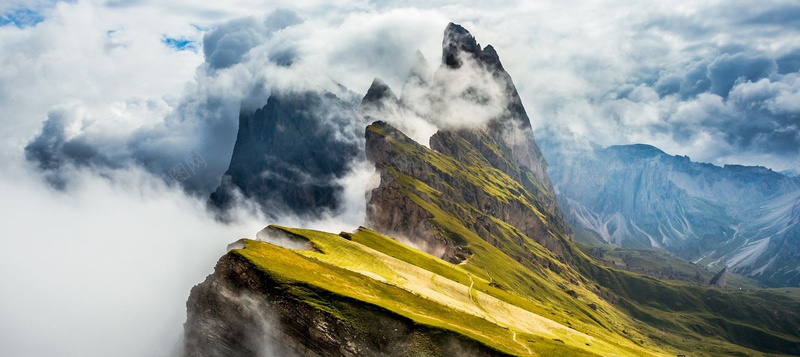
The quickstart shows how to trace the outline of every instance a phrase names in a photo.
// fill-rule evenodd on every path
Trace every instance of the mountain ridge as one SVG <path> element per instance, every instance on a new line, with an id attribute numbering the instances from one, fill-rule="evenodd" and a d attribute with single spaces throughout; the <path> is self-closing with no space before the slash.
<path id="1" fill-rule="evenodd" d="M 207 279 L 193 289 L 187 304 L 184 351 L 187 356 L 260 356 L 270 345 L 289 355 L 313 356 L 432 355 L 597 356 L 601 355 L 662 356 L 691 352 L 694 356 L 800 354 L 800 316 L 796 313 L 800 300 L 774 291 L 736 292 L 664 281 L 602 265 L 582 252 L 571 238 L 543 157 L 509 76 L 499 65 L 474 65 L 470 56 L 481 48 L 466 29 L 451 23 L 446 27 L 442 64 L 422 91 L 434 100 L 450 89 L 446 80 L 470 70 L 489 75 L 449 92 L 475 106 L 500 104 L 504 109 L 478 121 L 441 129 L 430 138 L 428 147 L 417 142 L 388 122 L 398 114 L 416 113 L 445 116 L 455 109 L 446 105 L 426 113 L 405 107 L 415 103 L 396 103 L 389 89 L 376 80 L 358 110 L 372 122 L 364 127 L 364 157 L 375 165 L 381 183 L 367 194 L 365 227 L 337 234 L 305 229 L 271 226 L 256 235 L 259 240 L 243 240 L 233 244 Z M 474 93 L 486 93 L 499 84 L 509 101 L 492 101 Z M 486 47 L 491 60 L 500 59 L 492 47 Z M 448 64 L 448 59 L 458 60 L 456 69 Z"/>

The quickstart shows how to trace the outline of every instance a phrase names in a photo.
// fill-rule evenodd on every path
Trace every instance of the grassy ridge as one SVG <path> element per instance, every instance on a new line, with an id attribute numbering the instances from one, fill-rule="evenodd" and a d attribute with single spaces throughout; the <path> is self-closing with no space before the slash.
<path id="1" fill-rule="evenodd" d="M 721 289 L 701 287 L 678 282 L 667 282 L 629 272 L 603 266 L 598 264 L 582 253 L 576 252 L 576 256 L 580 257 L 577 267 L 585 275 L 612 293 L 618 307 L 647 326 L 653 339 L 664 345 L 681 346 L 686 350 L 695 351 L 699 355 L 765 355 L 770 353 L 795 355 L 800 353 L 800 300 L 787 294 L 781 294 L 768 290 L 759 290 L 752 292 L 728 291 Z"/>
<path id="2" fill-rule="evenodd" d="M 677 282 L 683 282 L 693 285 L 708 286 L 708 282 L 719 271 L 710 271 L 704 266 L 692 263 L 682 259 L 666 251 L 657 249 L 630 249 L 617 247 L 599 242 L 592 244 L 577 242 L 578 248 L 597 262 L 607 266 L 655 277 L 661 280 L 669 280 Z M 759 289 L 764 286 L 756 280 L 729 272 L 727 280 L 727 290 L 752 290 Z"/>
<path id="3" fill-rule="evenodd" d="M 319 299 L 314 292 L 320 290 L 351 298 L 380 307 L 423 324 L 454 331 L 506 353 L 517 355 L 524 352 L 521 347 L 497 342 L 507 340 L 508 331 L 479 318 L 440 304 L 436 304 L 422 297 L 394 286 L 355 272 L 325 263 L 313 258 L 307 257 L 297 252 L 268 243 L 248 240 L 245 248 L 232 251 L 252 262 L 272 278 L 280 283 L 281 287 L 301 301 L 342 321 L 352 324 L 357 328 L 357 321 L 352 320 L 352 314 L 341 311 L 327 299 Z"/>
<path id="4" fill-rule="evenodd" d="M 458 332 L 507 353 L 528 356 L 528 349 L 539 355 L 606 355 L 613 352 L 625 355 L 655 355 L 618 337 L 608 343 L 605 336 L 589 336 L 518 306 L 535 306 L 490 285 L 488 281 L 473 275 L 463 266 L 456 266 L 366 229 L 347 235 L 351 242 L 341 236 L 323 232 L 276 227 L 286 232 L 309 239 L 315 250 L 293 251 L 262 242 L 248 241 L 245 249 L 235 251 L 287 284 L 307 284 L 382 307 L 421 323 Z M 326 303 L 312 300 L 308 302 L 335 314 Z"/>
<path id="5" fill-rule="evenodd" d="M 440 230 L 466 244 L 475 254 L 463 267 L 469 273 L 490 282 L 508 295 L 505 301 L 518 305 L 581 331 L 607 336 L 609 341 L 624 341 L 653 350 L 689 353 L 693 355 L 758 355 L 770 353 L 800 353 L 797 348 L 800 328 L 797 313 L 798 300 L 774 294 L 725 292 L 678 283 L 667 283 L 648 277 L 604 266 L 585 255 L 555 227 L 546 232 L 564 248 L 571 262 L 567 263 L 532 239 L 497 217 L 486 217 L 489 212 L 472 206 L 473 199 L 460 196 L 475 187 L 486 193 L 481 199 L 494 198 L 498 204 L 508 205 L 525 199 L 531 215 L 542 217 L 542 212 L 529 206 L 540 206 L 533 195 L 502 172 L 492 167 L 464 140 L 448 136 L 449 145 L 457 146 L 458 160 L 419 145 L 387 125 L 379 123 L 367 128 L 383 136 L 394 148 L 393 154 L 409 171 L 393 167 L 384 168 L 402 187 L 402 193 L 433 216 L 432 223 Z M 419 167 L 433 166 L 428 175 L 419 175 Z M 474 227 L 485 226 L 487 221 L 492 225 L 478 234 Z"/>
<path id="6" fill-rule="evenodd" d="M 489 163 L 468 141 L 453 135 L 442 137 L 458 153 L 458 159 L 424 147 L 384 124 L 367 127 L 372 134 L 383 135 L 391 151 L 386 154 L 392 161 L 381 165 L 382 179 L 394 180 L 393 190 L 427 213 L 435 233 L 455 244 L 465 246 L 473 254 L 457 266 L 363 227 L 352 233 L 334 234 L 311 230 L 271 226 L 276 232 L 308 240 L 310 250 L 291 250 L 264 242 L 246 241 L 245 248 L 231 251 L 250 261 L 298 300 L 358 329 L 365 326 L 354 304 L 344 308 L 337 297 L 345 298 L 407 318 L 415 323 L 459 334 L 505 354 L 520 356 L 659 356 L 683 353 L 694 356 L 800 354 L 800 310 L 795 291 L 734 292 L 665 281 L 604 265 L 580 250 L 552 220 L 552 214 L 526 187 L 542 188 L 530 174 L 523 177 L 534 183 L 523 185 Z M 506 148 L 490 141 L 485 145 L 505 157 Z"/>

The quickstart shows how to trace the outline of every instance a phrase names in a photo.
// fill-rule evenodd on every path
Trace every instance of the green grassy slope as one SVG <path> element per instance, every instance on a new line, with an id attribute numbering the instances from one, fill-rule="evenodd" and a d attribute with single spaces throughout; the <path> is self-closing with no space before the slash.
<path id="1" fill-rule="evenodd" d="M 455 135 L 441 135 L 440 147 L 458 158 L 421 146 L 384 123 L 368 127 L 368 146 L 380 144 L 381 187 L 423 211 L 437 237 L 466 248 L 470 254 L 458 264 L 450 263 L 363 227 L 351 233 L 334 234 L 311 230 L 271 226 L 267 236 L 289 236 L 308 241 L 308 249 L 289 250 L 266 242 L 247 240 L 244 248 L 230 251 L 254 264 L 296 299 L 357 329 L 366 327 L 356 305 L 336 303 L 344 298 L 391 313 L 428 327 L 459 334 L 504 354 L 520 356 L 657 356 L 684 354 L 695 356 L 741 355 L 746 356 L 800 354 L 800 301 L 794 291 L 762 290 L 747 292 L 714 289 L 673 281 L 665 281 L 616 268 L 586 254 L 565 235 L 564 229 L 542 199 L 544 192 L 532 193 L 527 190 L 544 188 L 530 175 L 524 175 L 527 184 L 512 178 L 514 167 L 499 170 L 467 140 Z M 470 139 L 488 140 L 483 147 L 496 147 L 500 153 L 507 151 L 489 135 L 478 135 Z"/>
<path id="2" fill-rule="evenodd" d="M 309 286 L 352 298 L 381 307 L 420 323 L 457 332 L 505 353 L 522 356 L 536 355 L 547 356 L 596 356 L 614 353 L 632 356 L 663 355 L 641 348 L 619 336 L 581 332 L 531 311 L 537 306 L 491 285 L 489 281 L 474 275 L 462 265 L 454 265 L 364 228 L 352 234 L 337 235 L 318 231 L 273 227 L 285 232 L 308 239 L 314 250 L 289 250 L 265 242 L 247 241 L 244 249 L 232 251 L 251 261 L 275 279 L 285 284 L 287 289 L 309 304 L 346 320 L 352 318 L 337 311 L 324 301 L 315 299 L 299 286 Z"/>
<path id="3" fill-rule="evenodd" d="M 711 279 L 718 271 L 709 270 L 704 266 L 692 263 L 663 250 L 655 249 L 631 249 L 616 247 L 612 245 L 599 243 L 591 244 L 577 242 L 578 248 L 597 262 L 612 267 L 654 277 L 663 280 L 687 283 L 691 285 L 706 286 Z M 754 290 L 764 287 L 758 281 L 729 272 L 726 290 Z"/>
<path id="4" fill-rule="evenodd" d="M 399 184 L 401 193 L 431 215 L 433 224 L 443 236 L 468 247 L 474 254 L 464 265 L 464 271 L 491 282 L 531 311 L 581 331 L 607 335 L 610 341 L 620 338 L 649 349 L 691 353 L 697 355 L 784 353 L 800 353 L 800 320 L 796 312 L 797 300 L 763 292 L 750 293 L 728 292 L 676 283 L 670 283 L 604 266 L 584 254 L 555 226 L 551 225 L 540 201 L 520 184 L 492 165 L 466 141 L 452 135 L 446 137 L 446 145 L 454 146 L 447 151 L 460 153 L 457 159 L 417 144 L 389 126 L 379 122 L 368 127 L 367 132 L 390 143 L 391 151 L 386 162 L 377 163 L 385 176 Z M 508 221 L 531 223 L 507 214 L 507 207 L 526 211 L 528 216 L 538 218 L 544 228 L 519 227 L 537 236 L 528 236 Z M 498 146 L 502 143 L 492 142 L 485 146 Z"/>

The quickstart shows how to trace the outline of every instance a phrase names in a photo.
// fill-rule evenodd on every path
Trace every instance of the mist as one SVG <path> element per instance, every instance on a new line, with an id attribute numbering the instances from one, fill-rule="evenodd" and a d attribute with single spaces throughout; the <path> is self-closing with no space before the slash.
<path id="1" fill-rule="evenodd" d="M 10 356 L 170 356 L 180 346 L 185 315 L 185 302 L 190 288 L 212 272 L 214 263 L 225 251 L 225 245 L 241 237 L 252 237 L 262 224 L 247 217 L 241 217 L 238 225 L 217 224 L 206 212 L 202 201 L 186 196 L 179 188 L 169 187 L 140 169 L 132 168 L 112 173 L 114 181 L 88 171 L 73 172 L 77 185 L 67 192 L 57 191 L 20 166 L 0 176 L 0 193 L 4 199 L 0 214 L 4 217 L 0 232 L 4 238 L 0 258 L 0 315 L 4 316 L 0 329 L 0 354 Z"/>
<path id="2" fill-rule="evenodd" d="M 55 189 L 22 160 L 5 157 L 4 169 L 0 177 L 0 191 L 4 204 L 0 206 L 3 223 L 0 227 L 3 244 L 0 254 L 0 303 L 0 356 L 172 356 L 180 352 L 187 299 L 190 289 L 212 273 L 215 261 L 226 252 L 227 245 L 241 238 L 255 239 L 258 231 L 272 223 L 335 231 L 351 231 L 363 223 L 364 190 L 375 170 L 363 164 L 342 179 L 345 190 L 344 200 L 352 209 L 316 220 L 305 221 L 289 216 L 266 222 L 246 210 L 236 210 L 232 224 L 219 223 L 207 209 L 205 199 L 187 195 L 181 187 L 166 185 L 163 180 L 138 167 L 104 171 L 85 169 L 71 169 L 70 178 L 74 183 L 68 191 Z"/>

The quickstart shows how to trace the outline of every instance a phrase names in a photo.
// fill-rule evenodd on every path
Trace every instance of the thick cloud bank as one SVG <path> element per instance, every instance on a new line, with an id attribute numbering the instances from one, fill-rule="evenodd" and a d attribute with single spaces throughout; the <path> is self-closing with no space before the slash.
<path id="1" fill-rule="evenodd" d="M 391 71 L 395 81 L 411 67 L 416 46 L 425 43 L 420 41 L 422 30 L 437 23 L 427 16 L 413 22 L 421 28 L 386 39 L 403 18 L 415 15 L 415 10 L 392 11 L 385 14 L 363 15 L 355 14 L 337 18 L 338 24 L 324 18 L 304 21 L 295 11 L 278 9 L 261 16 L 244 17 L 225 22 L 202 35 L 203 62 L 197 67 L 193 79 L 182 90 L 148 98 L 126 98 L 112 104 L 111 108 L 90 108 L 80 101 L 70 100 L 55 105 L 49 110 L 39 133 L 25 147 L 25 156 L 45 171 L 51 183 L 61 188 L 68 185 L 60 171 L 67 164 L 94 167 L 117 168 L 132 164 L 143 167 L 154 174 L 179 181 L 188 189 L 204 195 L 217 186 L 230 161 L 240 112 L 251 113 L 265 104 L 270 94 L 276 91 L 324 91 L 352 96 L 345 88 L 361 88 L 372 74 Z M 172 169 L 197 153 L 204 161 L 202 169 L 176 179 Z M 116 33 L 110 32 L 105 40 L 107 46 Z M 64 12 L 76 11 L 64 5 Z M 58 13 L 53 16 L 69 16 Z"/>
<path id="2" fill-rule="evenodd" d="M 28 169 L 7 160 L 6 170 L 0 176 L 0 194 L 3 198 L 0 213 L 4 218 L 0 231 L 3 247 L 0 251 L 0 301 L 0 356 L 173 356 L 180 351 L 186 299 L 191 288 L 212 272 L 214 263 L 225 251 L 227 244 L 243 237 L 254 238 L 266 223 L 242 210 L 231 214 L 237 218 L 230 224 L 219 223 L 205 208 L 205 201 L 188 196 L 176 186 L 166 186 L 161 179 L 137 168 L 125 168 L 99 173 L 87 170 L 71 170 L 67 173 L 73 184 L 70 190 L 64 191 L 54 189 Z M 357 167 L 343 179 L 344 191 L 343 200 L 352 210 L 311 222 L 290 216 L 278 217 L 273 223 L 332 231 L 351 230 L 364 222 L 364 192 L 374 171 L 371 167 Z"/>
<path id="3" fill-rule="evenodd" d="M 242 236 L 252 237 L 261 225 L 256 220 L 244 219 L 238 226 L 217 224 L 205 211 L 203 202 L 185 196 L 181 190 L 167 187 L 159 180 L 137 169 L 124 169 L 114 173 L 113 181 L 85 171 L 70 174 L 77 183 L 69 192 L 55 191 L 43 182 L 29 177 L 34 173 L 15 168 L 0 177 L 0 192 L 5 202 L 0 209 L 4 222 L 0 227 L 3 247 L 0 251 L 0 316 L 0 356 L 171 356 L 180 346 L 186 297 L 190 288 L 213 270 L 213 263 L 224 251 L 226 244 Z"/>

